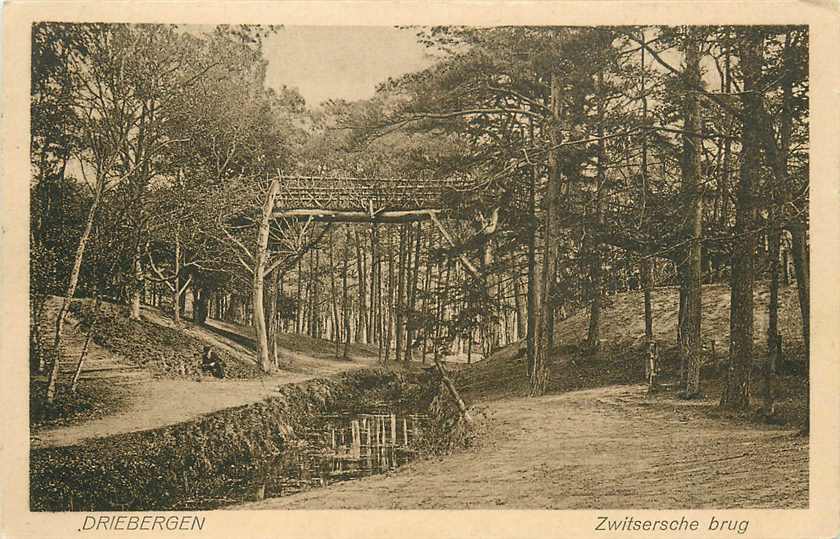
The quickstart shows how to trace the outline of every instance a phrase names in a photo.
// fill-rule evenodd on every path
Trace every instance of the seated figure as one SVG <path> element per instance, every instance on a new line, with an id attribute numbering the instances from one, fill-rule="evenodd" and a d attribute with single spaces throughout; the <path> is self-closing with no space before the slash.
<path id="1" fill-rule="evenodd" d="M 222 361 L 210 346 L 205 346 L 202 356 L 202 372 L 205 373 L 210 374 L 215 377 L 220 379 L 224 378 L 224 366 Z"/>

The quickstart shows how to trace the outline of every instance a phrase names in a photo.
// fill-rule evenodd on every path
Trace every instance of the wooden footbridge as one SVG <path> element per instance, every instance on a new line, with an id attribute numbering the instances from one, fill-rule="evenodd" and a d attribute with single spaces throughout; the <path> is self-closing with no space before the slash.
<path id="1" fill-rule="evenodd" d="M 330 176 L 279 176 L 279 188 L 275 200 L 273 216 L 278 219 L 328 222 L 387 223 L 403 223 L 431 219 L 441 211 L 443 195 L 448 192 L 463 192 L 476 188 L 476 181 L 466 178 L 439 179 L 368 178 Z"/>
<path id="2" fill-rule="evenodd" d="M 469 192 L 480 188 L 481 183 L 468 177 L 440 179 L 366 178 L 335 176 L 305 176 L 279 175 L 272 184 L 267 205 L 263 208 L 264 221 L 260 229 L 258 244 L 265 248 L 268 242 L 270 220 L 277 222 L 374 223 L 391 223 L 395 224 L 431 220 L 449 245 L 454 248 L 457 243 L 438 217 L 444 211 L 443 198 L 448 193 Z M 487 215 L 476 215 L 480 225 L 478 235 L 488 236 L 496 231 L 499 215 L 499 208 L 492 208 Z M 463 253 L 458 253 L 458 257 L 470 273 L 478 277 L 479 272 Z M 467 216 L 454 216 L 462 220 Z"/>

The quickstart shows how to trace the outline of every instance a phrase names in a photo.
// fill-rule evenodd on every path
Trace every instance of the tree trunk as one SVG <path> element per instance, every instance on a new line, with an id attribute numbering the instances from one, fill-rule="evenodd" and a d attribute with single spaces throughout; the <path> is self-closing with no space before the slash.
<path id="1" fill-rule="evenodd" d="M 386 234 L 388 241 L 387 253 L 388 261 L 388 277 L 387 294 L 388 298 L 387 302 L 384 306 L 387 317 L 385 324 L 386 329 L 385 334 L 385 350 L 384 361 L 387 362 L 390 357 L 390 351 L 393 337 L 394 287 L 395 276 L 394 271 L 394 253 L 392 235 L 390 233 Z"/>
<path id="2" fill-rule="evenodd" d="M 208 289 L 198 287 L 193 284 L 194 297 L 193 308 L 193 321 L 197 324 L 202 324 L 206 323 L 208 315 L 208 305 L 210 294 Z"/>
<path id="3" fill-rule="evenodd" d="M 181 291 L 180 287 L 181 259 L 180 222 L 176 223 L 174 238 L 174 252 L 173 269 L 172 294 L 173 322 L 176 327 L 180 327 L 181 323 L 180 308 L 179 309 Z M 180 188 L 183 171 L 179 168 L 175 180 L 176 189 Z"/>
<path id="4" fill-rule="evenodd" d="M 412 277 L 414 269 L 414 244 L 416 233 L 411 223 L 404 225 L 406 228 L 406 246 L 404 287 L 403 302 L 403 331 L 404 335 L 403 350 L 403 358 L 407 363 L 411 358 L 410 317 L 410 302 L 412 286 Z"/>
<path id="5" fill-rule="evenodd" d="M 276 268 L 264 276 L 268 282 L 267 287 L 267 297 L 264 304 L 266 325 L 266 336 L 269 348 L 269 354 L 272 364 L 277 364 L 273 354 L 272 342 L 275 338 L 274 330 L 275 312 L 277 301 L 276 291 L 277 281 L 276 277 L 280 270 Z"/>
<path id="6" fill-rule="evenodd" d="M 373 334 L 373 338 L 377 342 L 378 358 L 379 362 L 383 360 L 383 354 L 382 307 L 381 259 L 378 232 L 378 226 L 374 223 L 371 227 L 371 264 L 372 269 L 371 284 L 371 314 Z"/>
<path id="7" fill-rule="evenodd" d="M 252 309 L 257 347 L 257 355 L 258 363 L 264 372 L 269 372 L 271 368 L 271 363 L 268 344 L 265 315 L 263 286 L 271 217 L 274 206 L 274 201 L 279 189 L 279 180 L 272 180 L 263 208 L 258 230 L 257 242 L 254 255 L 254 266 L 252 286 Z"/>
<path id="8" fill-rule="evenodd" d="M 314 252 L 310 251 L 308 259 L 308 270 L 306 283 L 304 293 L 304 307 L 301 316 L 301 331 L 308 336 L 313 336 L 312 321 L 312 291 L 314 278 L 313 267 Z"/>
<path id="9" fill-rule="evenodd" d="M 527 295 L 527 322 L 526 351 L 529 382 L 532 386 L 539 381 L 536 370 L 537 364 L 537 345 L 539 338 L 539 314 L 538 310 L 540 303 L 540 269 L 537 259 L 536 247 L 538 236 L 538 226 L 536 206 L 536 192 L 537 172 L 536 165 L 533 165 L 529 189 L 529 209 L 531 220 L 531 228 L 528 239 L 528 272 Z"/>
<path id="10" fill-rule="evenodd" d="M 778 155 L 774 164 L 774 174 L 777 187 L 784 195 L 780 198 L 783 205 L 780 211 L 780 215 L 790 198 L 788 187 L 788 161 L 790 150 L 793 125 L 793 79 L 791 72 L 796 69 L 796 58 L 792 43 L 791 31 L 787 30 L 785 38 L 785 44 L 783 58 L 783 67 L 784 71 L 782 104 Z M 797 280 L 803 338 L 806 352 L 806 358 L 809 358 L 810 344 L 810 292 L 809 261 L 807 241 L 807 225 L 802 216 L 796 216 L 790 226 L 795 270 Z M 767 144 L 773 144 L 771 139 Z"/>
<path id="11" fill-rule="evenodd" d="M 441 262 L 435 263 L 435 288 L 434 317 L 432 323 L 432 344 L 433 362 L 436 362 L 439 356 L 439 338 L 440 334 L 443 309 L 442 307 L 444 294 L 442 285 L 444 272 L 442 268 Z"/>
<path id="12" fill-rule="evenodd" d="M 428 234 L 427 253 L 427 258 L 425 275 L 424 292 L 422 304 L 422 310 L 424 314 L 430 309 L 430 300 L 429 296 L 431 289 L 432 267 L 432 260 L 431 253 L 433 244 L 434 230 L 430 229 Z M 428 336 L 429 329 L 428 327 L 424 329 L 422 336 L 422 345 L 421 360 L 424 365 L 426 363 Z"/>
<path id="13" fill-rule="evenodd" d="M 770 269 L 770 295 L 768 309 L 768 320 L 767 339 L 768 351 L 763 368 L 763 387 L 764 407 L 766 416 L 772 416 L 774 412 L 773 393 L 773 377 L 783 359 L 777 355 L 778 350 L 777 341 L 779 337 L 778 317 L 779 299 L 780 255 L 779 251 L 780 241 L 780 230 L 778 220 L 778 207 L 774 202 L 770 212 L 770 219 L 768 235 L 768 253 Z"/>
<path id="14" fill-rule="evenodd" d="M 332 230 L 329 234 L 329 259 L 330 281 L 330 296 L 332 311 L 332 337 L 335 347 L 335 356 L 337 359 L 340 355 L 340 346 L 342 341 L 339 328 L 339 314 L 337 294 L 337 287 L 335 275 L 335 268 L 334 245 Z"/>
<path id="15" fill-rule="evenodd" d="M 790 269 L 791 263 L 789 253 L 789 249 L 785 240 L 785 242 L 782 245 L 780 252 L 782 257 L 781 266 L 781 280 L 782 286 L 786 288 L 786 287 L 790 286 Z M 781 238 L 785 238 L 784 234 Z"/>
<path id="16" fill-rule="evenodd" d="M 511 276 L 514 294 L 515 311 L 516 309 L 515 317 L 516 339 L 520 340 L 526 337 L 527 333 L 527 318 L 526 299 L 523 294 L 521 279 L 519 275 L 519 271 L 515 268 L 511 268 Z"/>
<path id="17" fill-rule="evenodd" d="M 132 320 L 140 320 L 141 304 L 141 296 L 144 277 L 141 260 L 141 243 L 138 238 L 132 257 L 132 277 L 129 302 L 130 308 L 130 313 L 129 318 Z"/>
<path id="18" fill-rule="evenodd" d="M 680 368 L 679 372 L 680 378 L 680 390 L 683 391 L 687 384 L 687 360 L 688 354 L 684 339 L 684 335 L 686 331 L 685 325 L 687 292 L 686 287 L 687 278 L 684 276 L 685 268 L 685 264 L 678 264 L 675 262 L 676 273 L 679 287 L 677 327 L 677 341 L 680 363 Z"/>
<path id="19" fill-rule="evenodd" d="M 181 323 L 180 308 L 180 297 L 181 293 L 179 280 L 181 264 L 181 259 L 180 226 L 176 226 L 176 229 L 174 245 L 174 274 L 172 288 L 172 294 L 173 320 L 176 327 L 180 327 Z"/>
<path id="20" fill-rule="evenodd" d="M 270 355 L 275 366 L 278 367 L 282 364 L 279 339 L 279 333 L 284 330 L 283 324 L 285 320 L 281 318 L 277 309 L 275 309 L 275 318 L 273 334 L 270 344 Z"/>
<path id="21" fill-rule="evenodd" d="M 536 339 L 536 346 L 530 380 L 530 396 L 539 396 L 545 392 L 548 380 L 548 364 L 551 329 L 549 325 L 552 321 L 554 279 L 556 274 L 559 243 L 559 208 L 562 192 L 558 149 L 548 153 L 548 183 L 544 206 L 544 251 L 539 285 L 541 301 Z M 551 77 L 551 100 L 550 104 L 553 117 L 549 131 L 551 146 L 557 146 L 561 141 L 560 126 L 561 117 L 560 108 L 560 78 L 554 72 Z"/>
<path id="22" fill-rule="evenodd" d="M 349 257 L 348 248 L 351 242 L 349 227 L 345 226 L 345 243 L 343 251 L 344 257 L 343 261 L 342 284 L 342 306 L 343 318 L 344 340 L 344 347 L 342 357 L 344 359 L 349 359 L 349 347 L 351 336 L 351 332 L 350 319 L 351 315 L 350 310 L 350 304 L 348 294 L 348 283 Z M 359 287 L 362 292 L 361 296 L 364 297 L 364 287 L 360 282 Z M 360 307 L 360 312 L 364 312 L 364 308 Z M 364 325 L 360 320 L 360 326 Z"/>
<path id="23" fill-rule="evenodd" d="M 267 337 L 269 345 L 269 354 L 272 363 L 275 367 L 279 367 L 280 363 L 280 354 L 278 340 L 278 334 L 280 323 L 280 319 L 278 309 L 278 303 L 280 295 L 281 285 L 281 268 L 273 268 L 270 278 L 269 306 L 267 320 Z"/>
<path id="24" fill-rule="evenodd" d="M 407 335 L 405 357 L 406 361 L 411 361 L 413 358 L 413 347 L 416 334 L 414 327 L 415 312 L 417 297 L 417 290 L 419 277 L 421 246 L 423 238 L 422 229 L 419 222 L 416 228 L 414 248 L 411 278 L 409 281 L 407 314 Z"/>
<path id="25" fill-rule="evenodd" d="M 45 372 L 46 363 L 45 351 L 43 345 L 44 340 L 42 334 L 41 322 L 46 300 L 46 296 L 40 293 L 35 293 L 32 291 L 30 302 L 29 346 L 30 354 L 30 368 L 32 374 Z M 31 234 L 30 241 L 34 242 Z M 37 359 L 37 363 L 33 360 Z"/>
<path id="26" fill-rule="evenodd" d="M 310 336 L 318 339 L 322 337 L 321 297 L 320 292 L 321 290 L 320 251 L 314 249 L 310 257 L 310 281 L 309 292 L 310 296 L 309 313 L 309 328 Z"/>
<path id="27" fill-rule="evenodd" d="M 654 339 L 652 312 L 653 260 L 648 256 L 643 256 L 640 266 L 640 278 L 643 291 L 645 334 L 646 342 L 648 350 L 652 350 Z M 647 174 L 648 160 L 647 133 L 642 135 L 641 150 L 641 189 L 640 228 L 645 225 L 645 215 L 648 193 L 648 181 Z M 642 120 L 647 122 L 648 110 L 648 105 L 646 88 L 645 55 L 645 48 L 646 38 L 643 29 L 641 35 L 643 45 L 641 49 L 641 78 Z"/>
<path id="28" fill-rule="evenodd" d="M 295 324 L 295 334 L 302 334 L 303 330 L 303 315 L 304 309 L 303 280 L 302 261 L 304 257 L 299 257 L 297 263 L 296 301 Z"/>
<path id="29" fill-rule="evenodd" d="M 740 63 L 744 76 L 742 100 L 744 111 L 744 123 L 742 133 L 742 164 L 736 204 L 735 242 L 733 248 L 731 282 L 730 353 L 726 384 L 720 404 L 721 408 L 733 410 L 747 410 L 750 404 L 750 380 L 753 352 L 754 265 L 756 209 L 753 190 L 760 176 L 760 133 L 757 125 L 761 96 L 757 94 L 762 74 L 763 40 L 759 30 L 750 29 L 744 31 L 739 44 Z"/>
<path id="30" fill-rule="evenodd" d="M 640 275 L 642 283 L 644 299 L 644 317 L 646 342 L 651 343 L 654 339 L 652 305 L 652 261 L 648 258 L 643 258 L 641 264 Z"/>
<path id="31" fill-rule="evenodd" d="M 600 346 L 600 326 L 602 303 L 602 279 L 601 258 L 596 247 L 590 251 L 590 276 L 591 280 L 590 291 L 591 295 L 590 302 L 590 313 L 586 345 L 587 350 L 591 352 L 597 350 Z"/>
<path id="32" fill-rule="evenodd" d="M 130 320 L 139 320 L 142 288 L 145 279 L 141 262 L 144 230 L 142 223 L 145 210 L 144 195 L 150 176 L 148 154 L 150 150 L 151 135 L 155 106 L 153 100 L 142 99 L 142 107 L 138 129 L 137 145 L 135 153 L 135 164 L 142 162 L 139 174 L 132 175 L 130 181 L 133 198 L 130 208 L 135 227 L 134 248 L 131 269 L 132 275 L 129 290 L 129 303 L 130 309 L 129 316 Z"/>
<path id="33" fill-rule="evenodd" d="M 699 95 L 693 91 L 687 91 L 685 99 L 685 110 L 683 144 L 682 176 L 683 184 L 682 194 L 686 199 L 686 237 L 690 239 L 683 274 L 686 295 L 681 349 L 686 367 L 686 374 L 683 395 L 686 399 L 700 395 L 700 370 L 702 363 L 701 321 L 702 315 L 701 290 L 702 281 L 701 250 L 703 208 L 701 168 L 702 137 L 687 133 L 701 133 L 702 127 Z M 700 70 L 700 37 L 696 28 L 690 27 L 687 31 L 685 53 L 687 88 L 693 88 L 702 85 Z"/>
<path id="34" fill-rule="evenodd" d="M 180 318 L 183 319 L 185 315 L 186 311 L 186 296 L 185 292 L 187 286 L 189 286 L 188 280 L 183 280 L 183 278 L 179 276 L 178 281 L 180 288 L 180 294 L 178 306 L 180 313 Z M 181 283 L 182 279 L 184 283 Z"/>
<path id="35" fill-rule="evenodd" d="M 51 366 L 46 395 L 48 402 L 53 402 L 56 394 L 60 371 L 61 343 L 64 324 L 69 307 L 77 287 L 81 266 L 86 248 L 98 210 L 104 188 L 105 179 L 102 175 L 98 174 L 96 187 L 92 204 L 89 209 L 85 227 L 79 241 L 76 251 L 73 265 L 65 295 L 56 318 L 56 328 L 53 349 L 53 361 Z"/>
<path id="36" fill-rule="evenodd" d="M 243 305 L 243 299 L 238 293 L 232 293 L 230 297 L 230 302 L 226 311 L 224 321 L 231 323 L 242 323 L 243 321 L 241 316 Z M 175 308 L 178 308 L 176 303 Z"/>
<path id="37" fill-rule="evenodd" d="M 70 391 L 73 393 L 77 392 L 78 385 L 82 371 L 83 371 L 91 340 L 98 320 L 101 301 L 99 294 L 95 291 L 95 299 L 93 313 L 94 311 L 94 316 L 86 336 L 74 374 L 70 387 Z"/>
<path id="38" fill-rule="evenodd" d="M 806 237 L 805 227 L 800 221 L 789 226 L 791 237 L 791 248 L 794 265 L 794 272 L 796 277 L 802 325 L 802 333 L 807 359 L 810 359 L 810 286 L 809 255 Z"/>
<path id="39" fill-rule="evenodd" d="M 778 181 L 783 178 L 787 179 L 787 164 L 792 126 L 792 113 L 791 108 L 792 90 L 791 81 L 786 71 L 791 67 L 789 63 L 790 33 L 788 32 L 785 45 L 783 90 L 780 137 L 780 147 L 774 167 L 775 182 L 770 184 L 767 189 L 771 195 L 767 226 L 768 256 L 770 276 L 770 295 L 768 309 L 768 324 L 767 335 L 768 353 L 762 370 L 763 380 L 764 413 L 768 418 L 774 414 L 773 389 L 773 377 L 777 372 L 783 359 L 779 354 L 778 340 L 780 339 L 778 324 L 780 265 L 780 254 L 782 230 L 782 212 L 784 211 L 786 198 L 782 194 L 787 187 Z"/>
<path id="40" fill-rule="evenodd" d="M 720 208 L 718 222 L 718 226 L 721 230 L 725 230 L 729 222 L 729 214 L 731 167 L 732 141 L 729 136 L 724 140 L 722 173 L 718 188 L 718 198 L 720 201 Z M 724 59 L 724 76 L 721 82 L 721 90 L 726 94 L 732 93 L 731 58 L 731 46 L 727 44 Z M 728 116 L 732 116 L 727 113 L 723 113 Z"/>
<path id="41" fill-rule="evenodd" d="M 438 324 L 441 329 L 445 329 L 446 333 L 437 335 L 436 344 L 436 349 L 440 349 L 443 353 L 443 361 L 449 355 L 451 342 L 448 328 L 446 324 L 448 316 L 449 306 L 446 301 L 450 296 L 450 279 L 454 263 L 451 259 L 446 259 L 445 263 L 445 270 L 443 274 L 443 283 L 440 305 L 440 313 L 438 319 Z M 436 359 L 440 357 L 439 354 Z"/>
<path id="42" fill-rule="evenodd" d="M 472 418 L 469 413 L 467 408 L 456 387 L 447 374 L 445 369 L 438 359 L 437 354 L 436 353 L 434 362 L 437 369 L 445 386 L 456 405 L 462 418 L 468 423 L 472 423 Z"/>
<path id="43" fill-rule="evenodd" d="M 395 305 L 395 330 L 396 334 L 395 351 L 395 359 L 398 363 L 402 359 L 404 328 L 404 305 L 405 289 L 408 254 L 407 244 L 409 240 L 407 224 L 400 225 L 399 242 L 399 253 L 397 273 L 397 295 Z"/>
<path id="44" fill-rule="evenodd" d="M 589 251 L 591 280 L 591 294 L 590 317 L 586 346 L 588 350 L 593 351 L 598 349 L 600 345 L 600 326 L 602 302 L 602 264 L 600 247 L 594 239 L 594 235 L 590 233 L 586 237 L 591 238 Z M 603 138 L 604 134 L 605 110 L 604 79 L 602 70 L 597 73 L 597 109 L 598 121 L 597 136 L 602 139 L 598 141 L 596 187 L 593 214 L 593 219 L 596 227 L 603 225 L 603 201 L 602 191 L 606 182 L 606 142 Z"/>
<path id="45" fill-rule="evenodd" d="M 367 270 L 365 262 L 366 255 L 362 248 L 362 243 L 359 236 L 358 229 L 354 229 L 354 235 L 356 254 L 357 267 L 358 299 L 359 310 L 358 315 L 358 322 L 356 334 L 356 342 L 361 343 L 368 343 L 370 338 L 369 323 L 370 325 L 367 307 Z M 349 240 L 349 231 L 348 233 L 348 242 Z"/>

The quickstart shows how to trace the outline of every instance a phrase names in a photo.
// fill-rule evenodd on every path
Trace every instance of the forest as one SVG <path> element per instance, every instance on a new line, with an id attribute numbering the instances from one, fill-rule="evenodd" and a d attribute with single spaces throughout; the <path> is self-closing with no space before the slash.
<path id="1" fill-rule="evenodd" d="M 729 338 L 718 342 L 725 366 L 719 408 L 737 412 L 759 406 L 766 417 L 773 417 L 777 376 L 791 362 L 779 330 L 780 290 L 795 283 L 806 366 L 809 347 L 809 34 L 806 26 L 408 27 L 434 60 L 428 68 L 383 80 L 370 99 L 307 103 L 296 88 L 267 86 L 264 44 L 281 26 L 220 25 L 210 28 L 170 25 L 38 23 L 32 26 L 30 234 L 30 370 L 46 378 L 45 400 L 52 402 L 71 387 L 59 365 L 73 297 L 123 305 L 129 321 L 141 319 L 141 305 L 160 309 L 176 326 L 213 319 L 254 328 L 256 366 L 266 374 L 293 367 L 280 352 L 280 333 L 330 340 L 339 359 L 353 343 L 374 346 L 379 364 L 478 362 L 515 343 L 521 343 L 521 376 L 531 397 L 545 394 L 557 347 L 573 345 L 592 358 L 602 349 L 603 318 L 617 294 L 638 290 L 644 305 L 644 354 L 675 347 L 680 398 L 693 399 L 703 394 L 704 341 L 701 337 L 703 285 L 725 285 L 730 293 Z M 345 204 L 362 205 L 368 191 L 397 190 L 392 207 L 371 208 L 368 221 L 291 216 L 297 206 L 342 210 Z M 659 342 L 652 323 L 655 295 L 669 288 L 678 288 L 677 342 Z M 580 310 L 587 314 L 587 328 L 571 342 L 561 342 L 556 326 Z M 769 287 L 766 335 L 757 335 L 754 298 L 758 286 Z M 64 298 L 46 334 L 37 326 L 47 297 Z M 407 206 L 423 211 L 387 221 L 376 217 L 379 210 L 398 211 Z"/>

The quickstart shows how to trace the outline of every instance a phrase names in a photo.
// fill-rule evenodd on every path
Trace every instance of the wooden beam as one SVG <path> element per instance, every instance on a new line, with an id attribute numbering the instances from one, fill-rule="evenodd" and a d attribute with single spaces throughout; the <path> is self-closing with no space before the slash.
<path id="1" fill-rule="evenodd" d="M 273 214 L 274 219 L 295 220 L 310 220 L 322 222 L 379 223 L 402 223 L 427 220 L 441 211 L 436 209 L 401 210 L 397 211 L 381 211 L 372 213 L 367 211 L 354 211 L 319 209 L 299 209 L 275 210 Z"/>

